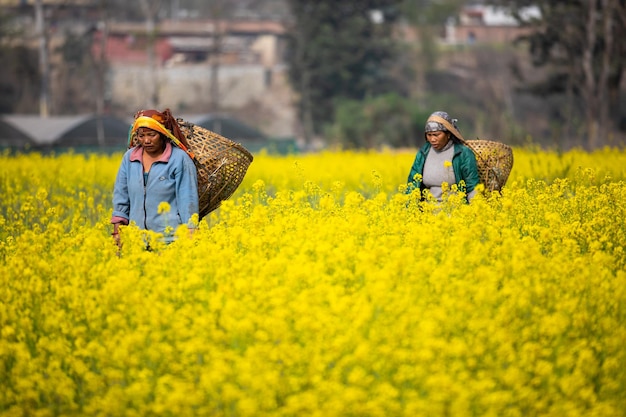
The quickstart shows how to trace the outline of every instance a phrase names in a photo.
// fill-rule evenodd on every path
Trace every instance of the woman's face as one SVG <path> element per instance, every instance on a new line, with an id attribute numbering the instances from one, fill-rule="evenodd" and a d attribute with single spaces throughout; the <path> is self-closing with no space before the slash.
<path id="1" fill-rule="evenodd" d="M 438 151 L 444 148 L 450 139 L 450 133 L 445 131 L 432 131 L 426 133 L 426 138 L 433 148 Z"/>
<path id="2" fill-rule="evenodd" d="M 160 133 L 154 130 L 145 127 L 141 127 L 137 129 L 137 138 L 140 145 L 144 148 L 146 152 L 151 153 L 157 153 L 161 152 L 164 148 L 165 141 Z"/>

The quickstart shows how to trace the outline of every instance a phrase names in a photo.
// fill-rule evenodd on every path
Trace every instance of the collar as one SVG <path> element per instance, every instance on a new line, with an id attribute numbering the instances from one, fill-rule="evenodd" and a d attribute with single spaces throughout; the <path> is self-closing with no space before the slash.
<path id="1" fill-rule="evenodd" d="M 455 140 L 451 140 L 449 141 L 453 143 L 454 149 L 454 154 L 455 156 L 461 153 L 462 151 L 463 144 L 453 141 Z M 426 141 L 425 145 L 419 150 L 423 155 L 425 158 L 432 147 L 430 143 L 431 142 Z M 450 144 L 446 144 L 446 150 L 449 145 Z M 438 151 L 440 152 L 444 151 L 442 150 L 443 151 Z"/>
<path id="2" fill-rule="evenodd" d="M 172 147 L 171 142 L 167 141 L 165 149 L 158 159 L 154 162 L 163 162 L 167 163 L 171 157 L 172 151 Z M 130 161 L 136 161 L 143 162 L 143 148 L 139 145 L 132 149 L 130 156 Z"/>
<path id="3" fill-rule="evenodd" d="M 451 138 L 446 145 L 440 150 L 439 151 L 433 148 L 433 152 L 434 151 L 438 153 L 444 152 L 448 150 L 454 146 L 454 142 Z"/>

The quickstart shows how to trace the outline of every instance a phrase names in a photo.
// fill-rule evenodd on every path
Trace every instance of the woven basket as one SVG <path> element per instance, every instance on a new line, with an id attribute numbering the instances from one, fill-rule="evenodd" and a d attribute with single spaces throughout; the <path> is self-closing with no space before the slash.
<path id="1" fill-rule="evenodd" d="M 241 183 L 254 157 L 240 144 L 232 141 L 214 132 L 181 119 L 177 119 L 181 130 L 188 142 L 190 150 L 195 156 L 194 162 L 197 168 L 198 180 L 199 208 L 199 217 L 202 218 L 220 206 L 221 202 L 229 198 Z"/>
<path id="2" fill-rule="evenodd" d="M 479 174 L 481 181 L 489 191 L 500 191 L 505 184 L 510 174 L 513 164 L 513 153 L 511 147 L 502 143 L 493 141 L 477 139 L 473 140 L 465 141 L 465 144 L 472 149 L 476 156 Z"/>

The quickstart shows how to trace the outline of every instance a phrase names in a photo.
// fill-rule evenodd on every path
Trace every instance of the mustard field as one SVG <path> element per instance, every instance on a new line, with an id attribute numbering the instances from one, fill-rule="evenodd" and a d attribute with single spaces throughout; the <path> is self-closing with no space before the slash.
<path id="1" fill-rule="evenodd" d="M 482 194 L 466 205 L 459 194 L 450 194 L 440 205 L 402 193 L 415 151 L 337 152 L 283 156 L 257 155 L 237 193 L 201 222 L 193 237 L 181 229 L 177 241 L 166 247 L 155 240 L 152 251 L 145 250 L 144 239 L 153 239 L 132 227 L 123 229 L 121 251 L 113 243 L 110 223 L 112 189 L 121 155 L 0 155 L 0 416 L 555 416 L 626 416 L 626 150 L 607 149 L 591 153 L 576 151 L 559 153 L 516 148 L 513 171 L 502 193 Z"/>

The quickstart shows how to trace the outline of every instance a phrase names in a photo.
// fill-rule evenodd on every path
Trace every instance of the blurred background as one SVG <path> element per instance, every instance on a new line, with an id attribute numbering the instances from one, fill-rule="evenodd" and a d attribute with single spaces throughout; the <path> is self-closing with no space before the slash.
<path id="1" fill-rule="evenodd" d="M 128 127 L 136 110 L 171 108 L 173 115 L 202 125 L 246 146 L 252 151 L 295 152 L 335 147 L 363 149 L 412 148 L 423 144 L 423 125 L 430 112 L 443 109 L 455 117 L 466 139 L 490 139 L 516 146 L 528 145 L 553 149 L 623 147 L 626 142 L 626 108 L 624 72 L 626 57 L 626 3 L 622 0 L 537 1 L 377 0 L 0 0 L 0 148 L 23 150 L 34 149 L 124 150 Z"/>

